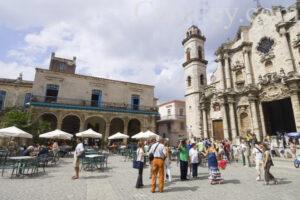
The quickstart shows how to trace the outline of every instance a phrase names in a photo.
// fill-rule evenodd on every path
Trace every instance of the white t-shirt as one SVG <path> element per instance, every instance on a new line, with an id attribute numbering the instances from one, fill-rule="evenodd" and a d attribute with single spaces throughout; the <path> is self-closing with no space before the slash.
<path id="1" fill-rule="evenodd" d="M 137 151 L 137 159 L 135 160 L 142 162 L 144 162 L 144 150 L 142 148 L 138 148 Z"/>
<path id="2" fill-rule="evenodd" d="M 196 149 L 192 148 L 189 150 L 189 156 L 192 164 L 193 163 L 199 163 L 198 151 Z"/>
<path id="3" fill-rule="evenodd" d="M 255 155 L 255 160 L 260 161 L 264 160 L 263 159 L 263 155 L 261 150 L 261 152 L 256 148 L 258 147 L 254 147 L 252 153 L 253 154 Z"/>
<path id="4" fill-rule="evenodd" d="M 80 144 L 77 144 L 76 149 L 75 147 L 74 157 L 77 157 L 81 155 L 81 154 L 84 150 L 83 144 L 82 143 L 78 143 Z"/>

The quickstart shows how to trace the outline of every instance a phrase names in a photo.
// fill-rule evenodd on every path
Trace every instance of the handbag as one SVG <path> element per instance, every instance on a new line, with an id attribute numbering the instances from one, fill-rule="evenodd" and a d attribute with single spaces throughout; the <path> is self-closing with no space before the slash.
<path id="1" fill-rule="evenodd" d="M 140 169 L 141 163 L 142 162 L 134 160 L 133 163 L 133 168 L 136 169 Z"/>

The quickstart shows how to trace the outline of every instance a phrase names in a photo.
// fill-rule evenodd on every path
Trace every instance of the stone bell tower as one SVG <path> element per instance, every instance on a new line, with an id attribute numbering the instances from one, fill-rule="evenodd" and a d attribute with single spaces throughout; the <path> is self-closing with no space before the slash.
<path id="1" fill-rule="evenodd" d="M 207 86 L 206 69 L 207 62 L 205 59 L 204 48 L 204 44 L 206 39 L 197 26 L 193 25 L 187 30 L 185 39 L 181 42 L 184 47 L 185 55 L 183 66 L 184 70 L 185 82 L 185 90 L 186 112 L 186 124 L 187 132 L 190 138 L 199 138 L 203 137 L 203 129 L 201 125 L 202 118 L 201 114 L 200 105 L 200 101 L 202 96 L 204 92 L 204 88 Z"/>

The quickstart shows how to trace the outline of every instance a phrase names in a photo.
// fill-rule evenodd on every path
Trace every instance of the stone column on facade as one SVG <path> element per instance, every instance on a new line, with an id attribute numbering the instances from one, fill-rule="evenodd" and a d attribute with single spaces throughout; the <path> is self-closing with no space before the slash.
<path id="1" fill-rule="evenodd" d="M 236 119 L 235 115 L 235 111 L 234 106 L 232 98 L 231 101 L 230 99 L 228 103 L 229 107 L 229 112 L 230 118 L 231 132 L 232 140 L 235 140 L 237 136 L 236 122 L 235 117 Z"/>
<path id="2" fill-rule="evenodd" d="M 202 105 L 201 110 L 202 108 L 202 121 L 203 125 L 202 123 L 203 127 L 203 134 L 204 138 L 208 138 L 208 134 L 207 123 L 207 116 L 205 108 L 205 105 Z"/>
<path id="3" fill-rule="evenodd" d="M 249 58 L 250 49 L 248 47 L 244 47 L 243 50 L 244 56 L 244 60 L 246 75 L 246 84 L 250 85 L 251 84 L 253 83 L 253 78 L 251 66 L 250 57 Z"/>
<path id="4" fill-rule="evenodd" d="M 130 134 L 128 132 L 128 120 L 124 119 L 124 134 L 126 135 Z M 123 143 L 127 145 L 128 139 L 123 139 Z"/>
<path id="5" fill-rule="evenodd" d="M 297 82 L 296 82 L 294 83 L 292 84 L 294 85 L 290 85 L 291 101 L 294 115 L 296 128 L 298 133 L 299 131 L 300 133 L 300 109 L 299 92 L 299 88 L 297 84 Z"/>
<path id="6" fill-rule="evenodd" d="M 105 141 L 107 141 L 109 136 L 110 128 L 110 123 L 107 122 L 106 125 L 105 134 L 105 138 L 104 136 Z"/>
<path id="7" fill-rule="evenodd" d="M 225 74 L 226 84 L 226 88 L 229 89 L 232 87 L 231 82 L 230 70 L 229 61 L 229 56 L 226 52 L 226 54 L 224 54 L 225 66 Z"/>
<path id="8" fill-rule="evenodd" d="M 229 135 L 228 122 L 227 114 L 226 109 L 226 104 L 223 102 L 221 106 L 223 119 L 223 126 L 224 134 L 224 138 L 229 139 Z"/>
<path id="9" fill-rule="evenodd" d="M 262 102 L 260 102 L 259 105 L 259 110 L 261 122 L 262 130 L 263 139 L 264 138 L 267 136 L 266 131 L 265 122 L 263 110 L 262 106 Z"/>
<path id="10" fill-rule="evenodd" d="M 287 60 L 286 58 L 287 64 L 285 66 L 285 68 L 287 73 L 292 71 L 296 71 L 296 66 L 294 64 L 293 58 L 291 54 L 289 41 L 287 37 L 287 32 L 285 27 L 280 27 L 279 32 L 282 37 L 284 37 L 282 41 L 283 41 L 284 47 L 281 49 L 285 51 L 284 54 L 286 57 L 287 55 Z"/>
<path id="11" fill-rule="evenodd" d="M 257 110 L 256 103 L 256 99 L 254 97 L 250 97 L 249 99 L 251 115 L 253 127 L 253 132 L 256 136 L 259 141 L 262 139 L 262 134 L 260 133 L 258 119 L 258 114 L 259 114 Z"/>
<path id="12" fill-rule="evenodd" d="M 85 120 L 81 119 L 80 124 L 80 130 L 79 131 L 81 132 L 85 130 Z"/>
<path id="13" fill-rule="evenodd" d="M 222 63 L 222 59 L 221 55 L 218 55 L 218 59 L 216 61 L 218 64 L 218 68 L 220 68 L 221 76 L 220 82 L 221 88 L 221 90 L 225 90 L 225 82 L 226 80 L 224 78 L 224 69 Z"/>

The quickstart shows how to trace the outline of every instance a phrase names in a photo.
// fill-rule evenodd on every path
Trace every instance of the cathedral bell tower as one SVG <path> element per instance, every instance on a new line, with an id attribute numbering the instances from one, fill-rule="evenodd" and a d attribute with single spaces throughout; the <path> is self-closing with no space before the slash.
<path id="1" fill-rule="evenodd" d="M 193 25 L 187 30 L 185 39 L 181 42 L 184 47 L 185 55 L 183 64 L 185 81 L 185 90 L 186 112 L 186 124 L 187 132 L 190 138 L 199 138 L 203 137 L 201 123 L 202 119 L 201 118 L 200 103 L 201 97 L 204 93 L 204 89 L 207 85 L 206 70 L 207 61 L 205 59 L 204 48 L 204 44 L 206 39 L 197 26 Z"/>

